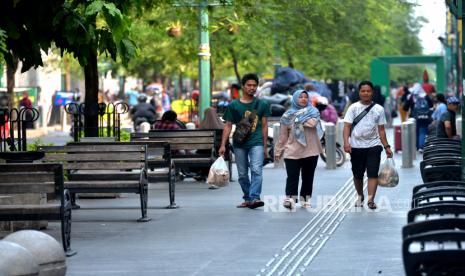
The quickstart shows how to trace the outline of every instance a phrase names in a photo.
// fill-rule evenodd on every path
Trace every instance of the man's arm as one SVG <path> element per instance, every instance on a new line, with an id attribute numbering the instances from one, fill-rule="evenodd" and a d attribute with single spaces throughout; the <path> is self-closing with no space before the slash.
<path id="1" fill-rule="evenodd" d="M 225 147 L 230 135 L 232 128 L 232 123 L 230 122 L 225 122 L 223 131 L 222 136 L 221 145 L 219 149 L 219 155 L 223 156 L 226 150 L 226 148 Z"/>
<path id="2" fill-rule="evenodd" d="M 351 147 L 349 143 L 349 138 L 350 130 L 353 124 L 346 122 L 344 124 L 343 133 L 344 151 L 348 153 L 351 153 Z"/>
<path id="3" fill-rule="evenodd" d="M 261 123 L 262 125 L 262 132 L 263 138 L 262 136 L 263 141 L 264 151 L 264 157 L 266 158 L 268 157 L 267 144 L 268 134 L 268 130 L 267 117 L 262 117 Z"/>
<path id="4" fill-rule="evenodd" d="M 448 138 L 453 138 L 452 131 L 452 126 L 451 121 L 447 120 L 445 122 L 444 120 L 445 131 Z"/>
<path id="5" fill-rule="evenodd" d="M 392 157 L 392 151 L 389 144 L 388 143 L 386 136 L 385 128 L 384 125 L 378 125 L 378 131 L 380 138 L 382 144 L 386 152 L 386 154 L 388 158 Z"/>

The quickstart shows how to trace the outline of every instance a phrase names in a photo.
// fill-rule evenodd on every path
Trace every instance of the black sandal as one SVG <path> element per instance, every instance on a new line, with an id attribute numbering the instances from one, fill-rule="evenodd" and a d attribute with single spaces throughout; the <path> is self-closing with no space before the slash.
<path id="1" fill-rule="evenodd" d="M 364 195 L 360 195 L 362 196 L 358 196 L 356 201 L 355 203 L 355 207 L 362 207 L 364 202 Z M 360 197 L 360 202 L 359 200 Z"/>
<path id="2" fill-rule="evenodd" d="M 371 201 L 367 203 L 368 208 L 373 209 L 371 210 L 377 209 L 377 205 L 372 201 Z"/>

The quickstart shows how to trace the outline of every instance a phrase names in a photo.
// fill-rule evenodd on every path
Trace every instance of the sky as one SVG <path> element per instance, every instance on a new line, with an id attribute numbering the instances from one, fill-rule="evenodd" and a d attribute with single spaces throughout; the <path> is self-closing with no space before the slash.
<path id="1" fill-rule="evenodd" d="M 446 16 L 447 8 L 444 0 L 417 0 L 412 2 L 418 4 L 415 8 L 415 16 L 422 16 L 428 19 L 429 22 L 424 24 L 420 31 L 419 36 L 422 43 L 423 49 L 423 54 L 438 54 L 442 53 L 442 46 L 438 38 L 440 36 L 445 36 L 446 27 Z"/>

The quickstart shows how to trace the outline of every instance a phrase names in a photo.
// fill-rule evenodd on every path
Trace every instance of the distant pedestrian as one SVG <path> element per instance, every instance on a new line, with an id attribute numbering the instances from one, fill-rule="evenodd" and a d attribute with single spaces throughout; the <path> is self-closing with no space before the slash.
<path id="1" fill-rule="evenodd" d="M 138 104 L 138 98 L 140 93 L 137 90 L 137 88 L 133 88 L 132 90 L 129 90 L 125 92 L 125 97 L 126 95 L 127 102 L 130 107 L 132 107 Z"/>
<path id="2" fill-rule="evenodd" d="M 149 123 L 151 126 L 154 122 L 155 124 L 156 117 L 156 113 L 155 109 L 151 104 L 147 103 L 147 99 L 146 95 L 143 93 L 138 96 L 137 101 L 138 99 L 138 104 L 132 107 L 131 111 L 130 109 L 130 114 L 132 117 L 133 122 L 134 126 L 134 130 L 137 131 L 142 123 Z"/>
<path id="3" fill-rule="evenodd" d="M 384 109 L 383 107 L 373 102 L 373 84 L 369 81 L 362 81 L 358 87 L 360 100 L 349 107 L 344 118 L 345 123 L 343 132 L 344 144 L 344 151 L 350 153 L 354 183 L 358 196 L 356 207 L 361 207 L 364 201 L 363 184 L 363 178 L 366 170 L 368 179 L 368 201 L 367 206 L 371 209 L 376 209 L 377 207 L 374 201 L 378 183 L 378 171 L 381 157 L 381 153 L 384 147 L 388 158 L 392 157 L 392 153 L 386 137 L 385 128 L 386 121 Z"/>
<path id="4" fill-rule="evenodd" d="M 406 111 L 410 110 L 410 116 L 416 120 L 416 126 L 417 150 L 421 153 L 423 152 L 423 148 L 425 143 L 425 139 L 428 131 L 428 126 L 432 120 L 432 110 L 433 104 L 431 98 L 428 96 L 419 83 L 415 83 L 410 89 L 411 93 L 407 99 L 403 107 Z"/>
<path id="5" fill-rule="evenodd" d="M 20 101 L 19 103 L 20 109 L 24 109 L 22 108 L 29 109 L 25 111 L 25 115 L 23 123 L 24 124 L 26 128 L 31 129 L 33 128 L 33 120 L 32 122 L 33 117 L 33 113 L 32 109 L 33 107 L 31 99 L 29 97 L 28 91 L 27 93 L 26 91 L 22 93 L 23 97 Z"/>
<path id="6" fill-rule="evenodd" d="M 407 86 L 404 85 L 404 86 L 399 87 L 396 97 L 397 103 L 397 108 L 400 115 L 401 123 L 405 122 L 407 119 L 408 115 L 408 111 L 404 110 L 403 107 L 410 93 Z"/>
<path id="7" fill-rule="evenodd" d="M 460 102 L 458 98 L 454 96 L 447 99 L 447 111 L 442 114 L 440 119 L 437 125 L 437 137 L 442 138 L 460 139 L 460 137 L 457 133 L 456 126 L 456 114 L 460 108 Z"/>
<path id="8" fill-rule="evenodd" d="M 319 155 L 322 151 L 320 139 L 323 134 L 318 110 L 312 105 L 308 98 L 308 92 L 304 90 L 298 90 L 292 95 L 291 108 L 282 115 L 280 122 L 281 124 L 279 138 L 278 142 L 275 147 L 275 162 L 284 157 L 287 175 L 285 192 L 287 197 L 284 201 L 283 206 L 290 209 L 294 207 L 297 197 L 299 185 L 299 176 L 303 177 L 300 192 L 301 208 L 307 208 L 311 207 L 311 200 L 313 189 L 313 185 L 314 175 Z"/>
<path id="9" fill-rule="evenodd" d="M 248 207 L 252 209 L 259 207 L 264 206 L 264 202 L 260 200 L 262 185 L 263 161 L 268 157 L 267 150 L 267 138 L 268 134 L 267 119 L 270 115 L 269 105 L 266 102 L 254 97 L 258 86 L 259 80 L 258 75 L 249 73 L 243 76 L 241 83 L 243 92 L 241 98 L 233 101 L 228 106 L 224 114 L 223 118 L 226 122 L 224 127 L 221 145 L 218 153 L 224 156 L 226 143 L 229 138 L 233 123 L 237 126 L 240 121 L 246 117 L 253 119 L 249 135 L 244 143 L 239 143 L 233 140 L 235 159 L 239 177 L 238 179 L 242 189 L 244 201 L 236 207 L 241 208 Z M 251 176 L 249 179 L 249 168 Z"/>
<path id="10" fill-rule="evenodd" d="M 439 121 L 440 119 L 442 114 L 447 111 L 447 105 L 446 100 L 444 94 L 437 94 L 436 96 L 436 100 L 437 102 L 434 111 L 432 115 L 432 120 L 435 121 Z"/>

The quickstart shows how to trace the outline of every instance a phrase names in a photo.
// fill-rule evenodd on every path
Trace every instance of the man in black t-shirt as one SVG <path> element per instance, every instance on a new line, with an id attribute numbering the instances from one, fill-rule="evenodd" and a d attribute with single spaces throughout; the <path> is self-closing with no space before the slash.
<path id="1" fill-rule="evenodd" d="M 437 125 L 437 138 L 458 138 L 456 127 L 456 113 L 460 107 L 460 103 L 459 99 L 454 96 L 447 98 L 447 111 L 442 114 L 439 121 Z"/>

